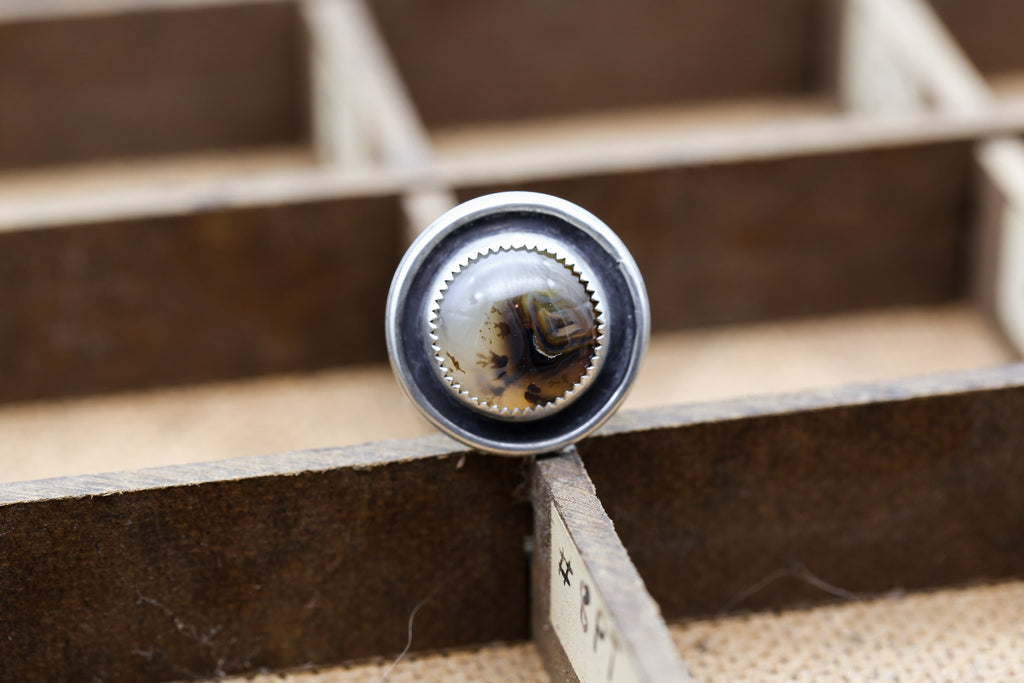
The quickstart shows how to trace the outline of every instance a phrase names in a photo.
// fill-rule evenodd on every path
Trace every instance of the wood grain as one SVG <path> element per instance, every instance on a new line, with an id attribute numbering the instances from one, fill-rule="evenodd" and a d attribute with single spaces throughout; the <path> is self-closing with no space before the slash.
<path id="1" fill-rule="evenodd" d="M 0 623 L 0 681 L 55 680 L 166 681 L 300 667 L 399 653 L 406 643 L 409 616 L 418 605 L 413 646 L 417 651 L 528 637 L 524 539 L 529 532 L 529 507 L 516 491 L 525 481 L 520 460 L 461 456 L 450 441 L 437 437 L 389 444 L 100 476 L 7 485 L 0 492 Z"/>
<path id="2" fill-rule="evenodd" d="M 612 432 L 581 444 L 579 449 L 599 495 L 647 585 L 669 620 L 730 610 L 788 606 L 830 600 L 834 594 L 878 594 L 895 589 L 921 589 L 1024 575 L 1024 499 L 1020 489 L 1024 468 L 1019 446 L 1024 436 L 1024 365 L 782 398 L 754 399 L 625 415 Z"/>
<path id="3" fill-rule="evenodd" d="M 0 486 L 0 628 L 7 638 L 0 649 L 0 680 L 163 680 L 333 663 L 401 651 L 412 608 L 426 600 L 415 621 L 414 651 L 528 637 L 528 565 L 523 542 L 529 531 L 525 461 L 469 454 L 440 436 L 346 448 Z M 832 599 L 820 582 L 856 594 L 945 586 L 1024 575 L 1024 498 L 1020 494 L 1024 364 L 916 380 L 622 414 L 600 434 L 578 445 L 597 492 L 637 570 L 665 616 L 671 619 L 722 611 L 784 606 Z M 605 525 L 597 536 L 611 541 Z"/>
<path id="4" fill-rule="evenodd" d="M 289 143 L 308 139 L 308 86 L 299 17 L 294 2 L 279 1 L 219 6 L 170 8 L 76 17 L 60 17 L 0 23 L 0 88 L 4 103 L 0 111 L 0 168 L 241 147 Z"/>
<path id="5" fill-rule="evenodd" d="M 657 606 L 649 594 L 615 531 L 614 525 L 605 512 L 575 448 L 571 447 L 559 454 L 537 459 L 532 469 L 531 492 L 534 514 L 534 543 L 531 564 L 532 629 L 536 647 L 554 681 L 579 681 L 550 620 L 551 556 L 553 551 L 551 534 L 552 514 L 560 514 L 595 584 L 594 588 L 607 602 L 611 618 L 623 640 L 620 652 L 632 652 L 641 681 L 662 682 L 691 680 L 673 644 Z"/>
<path id="6" fill-rule="evenodd" d="M 383 195 L 224 208 L 213 206 L 167 216 L 134 218 L 62 227 L 0 233 L 0 291 L 13 292 L 0 316 L 0 402 L 202 381 L 384 359 L 383 308 L 392 272 L 399 258 L 402 223 L 398 197 Z"/>

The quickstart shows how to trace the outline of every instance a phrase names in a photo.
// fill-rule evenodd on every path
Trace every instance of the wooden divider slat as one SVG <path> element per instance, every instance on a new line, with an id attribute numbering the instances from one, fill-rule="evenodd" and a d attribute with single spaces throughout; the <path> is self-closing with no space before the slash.
<path id="1" fill-rule="evenodd" d="M 851 53 L 846 62 L 853 64 L 849 80 L 860 87 L 849 88 L 852 106 L 889 109 L 914 108 L 920 104 L 904 102 L 906 98 L 924 100 L 939 111 L 991 111 L 997 101 L 979 68 L 991 69 L 993 65 L 975 63 L 950 36 L 950 28 L 959 33 L 965 27 L 968 38 L 976 42 L 979 25 L 998 31 L 995 24 L 1011 20 L 1012 10 L 999 12 L 1000 22 L 993 21 L 994 6 L 989 2 L 973 9 L 969 18 L 949 3 L 920 0 L 853 0 L 848 4 L 847 31 L 854 43 Z M 975 183 L 976 198 L 972 210 L 969 273 L 969 289 L 982 310 L 989 314 L 995 327 L 1002 331 L 1018 351 L 1024 354 L 1024 235 L 1024 145 L 1018 137 L 993 135 L 978 142 L 973 151 L 978 171 Z M 887 53 L 887 72 L 901 72 L 896 80 L 903 97 L 883 86 L 877 93 L 870 75 L 882 65 L 869 58 L 871 47 Z M 979 47 L 985 60 L 985 47 L 971 44 L 969 54 L 974 58 Z M 949 27 L 941 21 L 940 13 L 953 19 Z M 1024 49 L 1017 48 L 1018 58 L 1024 58 Z M 1010 54 L 1003 53 L 997 58 L 998 62 Z"/>
<path id="2" fill-rule="evenodd" d="M 619 681 L 661 683 L 691 680 L 675 648 L 659 609 L 645 588 L 604 509 L 574 447 L 559 454 L 535 460 L 532 472 L 532 499 L 534 514 L 534 539 L 531 574 L 532 626 L 536 646 L 553 681 Z M 567 614 L 551 607 L 558 600 L 572 604 Z M 596 673 L 597 678 L 588 678 L 585 672 Z M 552 622 L 568 616 L 564 623 Z M 570 535 L 563 538 L 561 527 Z"/>
<path id="3" fill-rule="evenodd" d="M 527 562 L 523 542 L 530 529 L 526 461 L 471 454 L 439 436 L 348 448 L 123 473 L 0 485 L 0 623 L 3 634 L 0 680 L 62 679 L 157 680 L 322 664 L 401 651 L 412 610 L 423 602 L 414 622 L 414 651 L 528 637 Z M 728 610 L 794 605 L 844 595 L 927 588 L 1024 575 L 1024 499 L 1019 490 L 1024 471 L 1024 364 L 907 381 L 624 414 L 578 448 L 599 496 L 640 576 L 666 617 L 673 619 Z M 610 603 L 638 605 L 636 634 L 648 633 L 653 607 L 637 602 L 637 584 L 607 581 L 606 569 L 630 573 L 608 523 L 576 471 L 562 490 L 591 502 L 561 506 L 568 527 L 588 563 L 601 546 L 610 565 L 593 568 Z M 539 506 L 537 553 L 544 552 L 545 507 Z M 572 462 L 548 460 L 540 468 L 572 467 Z M 533 483 L 555 481 L 565 473 L 553 471 Z M 647 653 L 641 659 L 655 667 L 665 660 Z M 537 642 L 548 648 L 552 640 L 540 630 Z"/>
<path id="4" fill-rule="evenodd" d="M 6 485 L 0 493 L 0 631 L 0 680 L 164 681 L 323 665 L 361 658 L 397 655 L 406 644 L 409 620 L 415 609 L 413 648 L 423 650 L 528 638 L 527 581 L 523 545 L 529 530 L 529 509 L 524 491 L 526 473 L 521 460 L 461 455 L 452 442 L 438 437 L 386 444 L 104 476 Z"/>
<path id="5" fill-rule="evenodd" d="M 982 142 L 976 147 L 977 181 L 980 204 L 975 227 L 975 241 L 973 245 L 973 292 L 978 305 L 991 316 L 996 325 L 1007 337 L 1018 353 L 1024 354 L 1024 142 L 1016 138 L 998 138 Z"/>
<path id="6" fill-rule="evenodd" d="M 229 378 L 384 359 L 383 310 L 391 275 L 399 257 L 402 226 L 399 197 L 386 194 L 258 206 L 196 208 L 177 215 L 129 218 L 90 224 L 0 233 L 0 291 L 7 293 L 0 319 L 0 402 Z"/>
<path id="7" fill-rule="evenodd" d="M 667 618 L 676 619 L 739 610 L 793 606 L 845 596 L 948 586 L 1024 575 L 1024 499 L 1019 488 L 1024 474 L 1024 420 L 1024 364 L 995 369 L 782 398 L 770 397 L 625 415 L 612 432 L 581 444 L 579 450 L 600 497 L 646 583 Z"/>

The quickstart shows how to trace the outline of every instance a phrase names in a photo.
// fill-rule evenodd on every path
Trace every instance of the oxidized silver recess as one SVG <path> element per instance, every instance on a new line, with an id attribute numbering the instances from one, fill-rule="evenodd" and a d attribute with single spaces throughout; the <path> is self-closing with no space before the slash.
<path id="1" fill-rule="evenodd" d="M 624 245 L 604 223 L 578 206 L 553 196 L 524 192 L 507 192 L 476 198 L 445 213 L 418 237 L 401 261 L 393 279 L 386 309 L 386 334 L 390 360 L 400 384 L 424 415 L 444 432 L 477 449 L 505 455 L 520 455 L 557 450 L 586 436 L 606 420 L 621 403 L 646 350 L 649 333 L 649 309 L 641 275 Z"/>

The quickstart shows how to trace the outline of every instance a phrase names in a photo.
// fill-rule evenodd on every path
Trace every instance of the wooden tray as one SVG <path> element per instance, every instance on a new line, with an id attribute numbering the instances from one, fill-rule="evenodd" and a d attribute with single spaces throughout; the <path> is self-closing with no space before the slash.
<path id="1" fill-rule="evenodd" d="M 1024 52 L 1010 29 L 1021 10 L 1006 3 L 902 0 L 640 3 L 607 6 L 452 2 L 439 6 L 396 0 L 197 0 L 53 2 L 0 4 L 0 291 L 0 400 L 11 404 L 384 361 L 382 306 L 392 271 L 410 238 L 452 202 L 512 187 L 554 193 L 589 208 L 617 230 L 639 262 L 650 292 L 655 334 L 892 308 L 971 307 L 990 330 L 1024 349 L 1024 106 L 1019 95 Z M 415 651 L 533 639 L 553 679 L 587 679 L 599 644 L 607 664 L 611 644 L 640 680 L 682 680 L 687 675 L 663 621 L 712 614 L 766 574 L 798 566 L 860 595 L 957 585 L 1021 575 L 1019 456 L 1024 369 L 1003 365 L 953 375 L 628 413 L 572 452 L 526 461 L 477 456 L 437 437 L 100 475 L 0 484 L 1 680 L 167 680 L 282 670 L 393 656 L 404 647 L 410 612 L 420 604 Z M 556 550 L 576 553 L 609 620 L 588 661 L 551 615 Z M 808 604 L 826 596 L 803 581 L 783 579 L 734 606 L 745 610 Z"/>

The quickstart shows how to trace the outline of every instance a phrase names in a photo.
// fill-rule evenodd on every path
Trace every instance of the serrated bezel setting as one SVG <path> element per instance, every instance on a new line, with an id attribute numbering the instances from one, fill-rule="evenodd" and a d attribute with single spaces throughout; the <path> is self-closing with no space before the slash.
<path id="1" fill-rule="evenodd" d="M 564 199 L 531 192 L 504 192 L 475 198 L 451 209 L 424 230 L 411 245 L 396 270 L 387 299 L 385 331 L 390 362 L 402 389 L 424 416 L 445 433 L 478 450 L 509 456 L 557 451 L 587 436 L 605 422 L 622 402 L 645 354 L 649 336 L 649 307 L 642 277 L 628 250 L 612 230 L 594 215 Z M 590 362 L 577 376 L 581 356 L 573 356 L 570 380 L 554 379 L 542 391 L 511 398 L 503 407 L 465 388 L 445 364 L 437 327 L 441 303 L 466 301 L 452 283 L 498 282 L 498 290 L 511 292 L 515 287 L 494 279 L 485 259 L 520 251 L 551 257 L 540 270 L 558 275 L 540 289 L 523 285 L 533 299 L 518 299 L 522 306 L 514 311 L 527 333 L 548 335 L 531 348 L 555 358 L 573 344 L 590 344 L 589 339 L 576 335 L 580 302 L 592 305 L 596 330 Z M 444 333 L 476 330 L 473 321 L 491 314 L 475 310 L 447 327 Z M 515 271 L 531 259 L 507 259 L 508 273 Z M 455 337 L 446 337 L 453 350 L 467 351 Z M 521 359 L 521 341 L 508 357 Z M 497 316 L 509 314 L 510 308 L 495 307 Z M 542 366 L 548 359 L 537 356 L 533 367 Z M 536 404 L 522 407 L 522 399 L 535 400 Z M 531 365 L 516 362 L 517 373 Z M 480 295 L 482 301 L 494 294 L 489 290 Z M 516 301 L 514 293 L 499 301 Z M 478 291 L 475 284 L 462 292 Z"/>
<path id="2" fill-rule="evenodd" d="M 535 236 L 523 235 L 518 238 L 489 244 L 483 251 L 461 255 L 458 261 L 443 270 L 444 274 L 429 301 L 429 339 L 437 369 L 443 381 L 461 401 L 480 412 L 499 419 L 514 421 L 530 421 L 550 415 L 569 405 L 578 397 L 599 373 L 603 351 L 605 319 L 599 285 L 594 285 L 585 270 L 585 266 L 558 245 L 539 240 Z M 509 407 L 502 405 L 500 399 L 479 395 L 473 391 L 472 382 L 464 379 L 466 371 L 455 367 L 453 359 L 440 344 L 438 332 L 441 311 L 448 289 L 456 279 L 463 276 L 484 260 L 498 258 L 510 252 L 529 252 L 548 258 L 571 274 L 588 298 L 592 310 L 594 331 L 593 347 L 588 362 L 581 375 L 561 394 L 549 400 L 522 407 Z"/>

